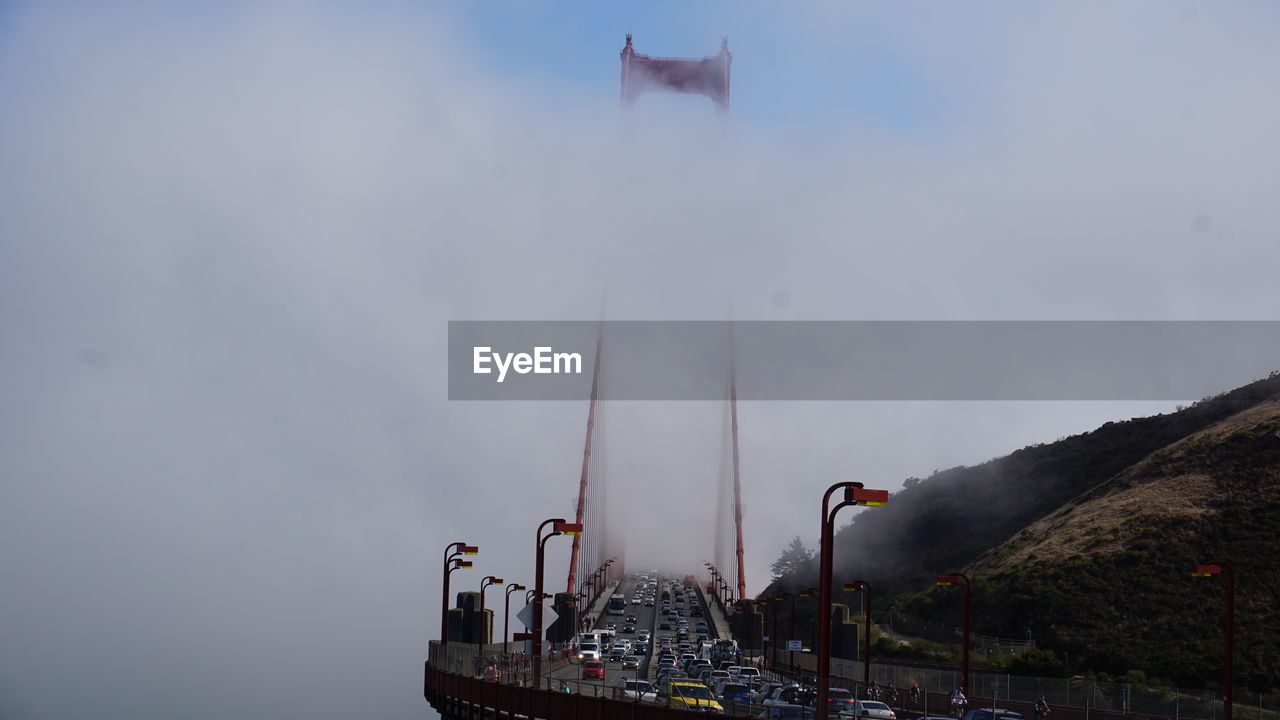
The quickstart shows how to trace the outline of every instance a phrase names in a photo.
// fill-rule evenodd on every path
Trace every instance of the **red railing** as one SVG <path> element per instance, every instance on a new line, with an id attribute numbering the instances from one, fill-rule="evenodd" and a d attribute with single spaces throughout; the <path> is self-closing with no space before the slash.
<path id="1" fill-rule="evenodd" d="M 672 708 L 639 701 L 571 694 L 498 683 L 439 670 L 426 663 L 425 668 L 425 697 L 444 718 L 470 717 L 478 709 L 509 715 L 519 715 L 547 720 L 688 720 L 692 711 Z"/>

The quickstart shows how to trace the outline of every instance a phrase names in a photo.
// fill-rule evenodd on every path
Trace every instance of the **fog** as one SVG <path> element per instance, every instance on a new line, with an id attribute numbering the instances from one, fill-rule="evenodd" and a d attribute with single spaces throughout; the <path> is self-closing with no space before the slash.
<path id="1" fill-rule="evenodd" d="M 540 5 L 511 15 L 545 54 L 518 64 L 483 41 L 483 22 L 461 5 L 246 3 L 187 8 L 147 3 L 8 3 L 0 11 L 0 473 L 0 716 L 7 718 L 421 717 L 429 714 L 420 685 L 428 640 L 437 636 L 440 551 L 455 539 L 481 546 L 475 569 L 454 573 L 455 589 L 477 589 L 484 574 L 529 583 L 536 523 L 573 512 L 587 403 L 465 403 L 446 400 L 446 321 L 465 319 L 1033 319 L 1276 319 L 1280 234 L 1276 7 L 1266 4 L 1131 3 L 1120 8 L 1064 3 L 1030 9 L 849 5 L 706 5 L 687 11 L 677 44 L 660 36 L 641 6 L 595 23 L 608 41 L 596 67 L 566 73 L 572 37 L 546 29 L 560 11 Z M 764 588 L 770 564 L 793 534 L 812 545 L 821 490 L 840 479 L 883 487 L 1129 417 L 1168 410 L 1173 403 L 744 403 L 740 408 L 748 590 Z M 626 530 L 628 567 L 710 560 L 726 413 L 717 403 L 608 403 L 606 433 L 612 520 Z M 617 50 L 634 24 L 638 51 L 692 57 L 714 52 L 725 34 L 734 53 L 734 114 L 718 119 L 705 98 L 646 95 L 625 118 L 616 105 Z M 923 105 L 887 114 L 904 68 Z M 569 542 L 553 541 L 548 577 L 563 584 Z M 894 59 L 893 68 L 868 68 L 870 41 Z"/>

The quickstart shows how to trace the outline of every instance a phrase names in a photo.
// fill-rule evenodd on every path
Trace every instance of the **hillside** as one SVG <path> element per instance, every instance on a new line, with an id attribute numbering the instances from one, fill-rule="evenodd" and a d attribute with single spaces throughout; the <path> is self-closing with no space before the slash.
<path id="1" fill-rule="evenodd" d="M 1236 559 L 1241 576 L 1237 606 L 1240 679 L 1254 686 L 1280 685 L 1279 621 L 1267 614 L 1280 598 L 1280 390 L 1280 376 L 1273 376 L 1173 413 L 1106 424 L 1092 432 L 1028 448 L 978 466 L 951 469 L 909 484 L 882 510 L 862 513 L 836 536 L 837 579 L 868 579 L 877 589 L 877 611 L 893 603 L 913 614 L 959 625 L 959 605 L 951 591 L 932 586 L 933 576 L 963 569 L 975 578 L 973 621 L 976 632 L 1022 637 L 1030 629 L 1043 645 L 1071 658 L 1071 666 L 1119 675 L 1134 669 L 1188 685 L 1204 685 L 1216 677 L 1221 591 L 1214 581 L 1194 581 L 1186 575 L 1194 564 L 1221 557 Z M 810 585 L 814 579 L 811 565 L 779 581 L 783 589 Z"/>

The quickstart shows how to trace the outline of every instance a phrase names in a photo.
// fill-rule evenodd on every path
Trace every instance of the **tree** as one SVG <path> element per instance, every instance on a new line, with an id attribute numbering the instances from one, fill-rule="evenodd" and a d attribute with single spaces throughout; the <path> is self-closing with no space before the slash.
<path id="1" fill-rule="evenodd" d="M 796 535 L 788 546 L 771 566 L 771 571 L 773 575 L 773 582 L 777 583 L 782 578 L 796 574 L 812 559 L 813 553 L 805 547 L 800 538 Z"/>

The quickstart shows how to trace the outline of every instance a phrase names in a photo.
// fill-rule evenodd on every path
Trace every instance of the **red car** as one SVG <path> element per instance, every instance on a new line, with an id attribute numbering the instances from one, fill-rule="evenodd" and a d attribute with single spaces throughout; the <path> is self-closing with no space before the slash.
<path id="1" fill-rule="evenodd" d="M 603 662 L 599 661 L 585 661 L 582 665 L 582 679 L 599 679 L 603 680 L 605 677 L 605 666 Z"/>

